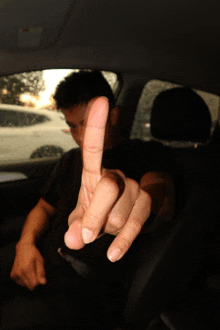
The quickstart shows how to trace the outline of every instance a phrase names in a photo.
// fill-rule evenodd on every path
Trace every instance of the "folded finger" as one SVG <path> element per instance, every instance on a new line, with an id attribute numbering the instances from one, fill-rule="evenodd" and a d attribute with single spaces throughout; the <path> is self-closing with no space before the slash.
<path id="1" fill-rule="evenodd" d="M 37 261 L 36 266 L 36 272 L 38 283 L 42 284 L 42 285 L 46 284 L 46 273 L 44 267 L 44 263 L 39 261 Z"/>
<path id="2" fill-rule="evenodd" d="M 15 282 L 19 285 L 25 287 L 27 287 L 27 284 L 24 282 L 25 281 L 18 276 L 16 276 L 12 274 L 11 273 L 11 277 L 13 280 Z"/>
<path id="3" fill-rule="evenodd" d="M 108 249 L 107 256 L 110 261 L 114 262 L 122 258 L 129 248 L 140 232 L 145 222 L 150 215 L 151 209 L 151 198 L 146 192 L 141 189 L 139 197 L 133 208 L 125 225 L 123 228 L 114 240 Z"/>
<path id="4" fill-rule="evenodd" d="M 38 265 L 38 260 L 34 259 L 36 260 L 32 262 L 34 263 L 26 270 L 25 274 L 26 280 L 27 285 L 28 283 L 28 288 L 31 290 L 33 290 L 36 286 L 40 284 L 38 277 L 37 271 Z"/>
<path id="5" fill-rule="evenodd" d="M 125 188 L 123 193 L 113 208 L 108 218 L 108 220 L 106 224 L 104 229 L 105 233 L 116 235 L 119 233 L 124 226 L 134 206 L 134 205 L 138 198 L 140 193 L 140 189 L 139 184 L 135 181 L 131 179 L 126 178 L 124 181 L 125 183 Z"/>
<path id="6" fill-rule="evenodd" d="M 103 176 L 100 180 L 97 185 L 92 199 L 89 206 L 86 211 L 83 218 L 82 223 L 82 234 L 85 245 L 86 244 L 93 242 L 98 236 L 106 221 L 110 211 L 111 211 L 115 204 L 118 199 L 120 192 L 120 187 L 117 181 L 111 178 L 108 174 Z"/>
<path id="7" fill-rule="evenodd" d="M 64 237 L 64 241 L 66 246 L 71 249 L 78 250 L 84 247 L 85 245 L 85 244 L 82 237 L 82 218 L 75 218 L 69 227 L 67 232 L 65 233 Z"/>
<path id="8" fill-rule="evenodd" d="M 68 224 L 69 226 L 76 220 L 74 219 L 79 219 L 83 217 L 85 210 L 84 212 L 83 203 L 83 199 L 85 198 L 80 198 L 81 192 L 82 189 L 80 189 L 79 197 L 78 198 L 78 202 L 75 208 L 70 214 L 68 218 Z"/>

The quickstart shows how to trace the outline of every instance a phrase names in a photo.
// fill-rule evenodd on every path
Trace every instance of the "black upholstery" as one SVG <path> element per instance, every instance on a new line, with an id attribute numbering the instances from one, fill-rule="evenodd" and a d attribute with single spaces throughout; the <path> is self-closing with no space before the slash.
<path id="1" fill-rule="evenodd" d="M 220 207 L 219 203 L 220 191 L 219 184 L 216 184 L 213 191 L 213 186 L 207 190 L 207 186 L 203 186 L 200 184 L 195 184 L 192 193 L 189 197 L 186 205 L 177 219 L 177 223 L 175 227 L 158 240 L 153 243 L 150 248 L 142 252 L 145 256 L 145 260 L 137 272 L 132 286 L 130 291 L 125 313 L 125 319 L 129 329 L 146 329 L 146 325 L 155 317 L 159 314 L 167 310 L 170 303 L 178 291 L 185 290 L 188 280 L 202 264 L 202 255 L 203 239 L 206 231 L 211 229 L 215 224 L 220 214 Z"/>
<path id="2" fill-rule="evenodd" d="M 206 142 L 210 138 L 211 117 L 207 106 L 201 97 L 190 89 L 188 88 L 173 88 L 159 93 L 153 103 L 151 115 L 151 132 L 152 136 L 158 139 L 170 141 L 183 141 Z"/>
<path id="3" fill-rule="evenodd" d="M 133 284 L 130 290 L 125 311 L 125 329 L 154 329 L 165 328 L 174 330 L 195 329 L 220 329 L 220 321 L 218 314 L 220 304 L 220 298 L 212 295 L 211 291 L 196 291 L 191 292 L 188 286 L 190 280 L 198 270 L 203 267 L 204 254 L 207 254 L 204 238 L 206 234 L 214 229 L 220 218 L 220 184 L 219 175 L 220 163 L 216 154 L 216 150 L 211 144 L 197 149 L 183 148 L 173 148 L 173 155 L 181 171 L 183 179 L 179 184 L 185 199 L 179 212 L 175 215 L 176 225 L 170 230 L 157 237 L 140 252 L 143 259 L 142 264 L 136 273 Z M 154 137 L 164 140 L 206 142 L 210 137 L 211 118 L 206 104 L 189 89 L 176 88 L 162 93 L 155 100 L 152 110 L 151 132 Z M 158 319 L 159 314 L 163 323 L 154 327 L 150 326 L 150 322 L 154 319 Z M 183 118 L 188 119 L 183 125 Z M 191 96 L 187 101 L 186 96 Z"/>

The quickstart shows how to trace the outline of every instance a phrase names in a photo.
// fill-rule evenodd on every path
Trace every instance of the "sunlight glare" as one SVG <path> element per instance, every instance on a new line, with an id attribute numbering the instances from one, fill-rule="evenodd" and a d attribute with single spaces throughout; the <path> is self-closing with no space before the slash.
<path id="1" fill-rule="evenodd" d="M 46 107 L 47 105 L 50 101 L 50 96 L 53 95 L 54 92 L 56 87 L 60 80 L 70 73 L 70 72 L 74 70 L 68 69 L 53 69 L 49 70 L 44 70 L 43 75 L 43 77 L 45 81 L 46 88 L 43 92 L 39 93 L 40 98 L 39 99 L 36 103 L 36 106 L 39 108 Z"/>

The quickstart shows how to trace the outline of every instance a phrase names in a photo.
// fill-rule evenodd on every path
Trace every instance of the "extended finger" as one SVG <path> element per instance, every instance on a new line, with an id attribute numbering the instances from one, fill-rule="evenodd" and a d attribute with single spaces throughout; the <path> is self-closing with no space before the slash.
<path id="1" fill-rule="evenodd" d="M 118 235 L 114 240 L 108 249 L 107 256 L 110 261 L 114 262 L 122 258 L 129 248 L 140 232 L 145 222 L 150 215 L 151 209 L 151 198 L 146 192 L 141 189 L 139 197 L 132 210 L 129 217 L 127 222 L 121 231 Z"/>
<path id="2" fill-rule="evenodd" d="M 89 206 L 86 211 L 83 218 L 82 223 L 82 234 L 85 245 L 86 244 L 93 242 L 98 236 L 106 221 L 110 211 L 111 211 L 118 199 L 120 195 L 121 183 L 117 182 L 124 180 L 117 175 L 113 173 L 109 173 L 103 176 L 97 184 L 94 194 Z"/>
<path id="3" fill-rule="evenodd" d="M 101 170 L 103 151 L 104 145 L 105 131 L 108 115 L 109 104 L 107 98 L 103 97 L 99 97 L 90 102 L 88 106 L 90 107 L 89 114 L 85 131 L 84 139 L 83 144 L 83 171 L 94 174 L 101 174 Z"/>

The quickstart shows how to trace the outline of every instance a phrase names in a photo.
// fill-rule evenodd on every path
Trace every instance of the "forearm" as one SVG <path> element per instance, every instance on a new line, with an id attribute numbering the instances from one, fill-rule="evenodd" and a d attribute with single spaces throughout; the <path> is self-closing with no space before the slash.
<path id="1" fill-rule="evenodd" d="M 36 206 L 31 210 L 26 219 L 21 235 L 19 242 L 20 243 L 26 243 L 31 244 L 36 243 L 39 237 L 43 234 L 47 227 L 49 222 L 49 219 L 55 214 L 55 210 L 52 206 L 47 203 L 42 199 L 40 199 Z"/>

